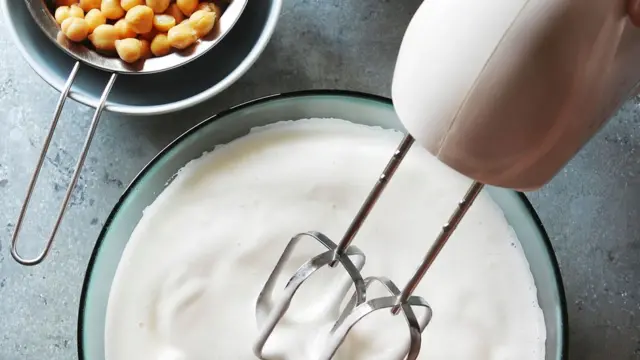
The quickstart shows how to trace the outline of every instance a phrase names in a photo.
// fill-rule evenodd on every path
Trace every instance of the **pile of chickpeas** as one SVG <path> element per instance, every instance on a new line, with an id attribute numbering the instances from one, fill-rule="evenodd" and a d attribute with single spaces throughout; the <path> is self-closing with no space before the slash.
<path id="1" fill-rule="evenodd" d="M 56 0 L 55 19 L 60 24 L 62 33 L 72 42 L 84 42 L 88 40 L 98 52 L 109 54 L 117 54 L 124 62 L 131 63 L 153 57 L 167 56 L 174 49 L 183 50 L 211 32 L 217 20 L 222 14 L 222 8 L 216 2 L 192 0 Z"/>

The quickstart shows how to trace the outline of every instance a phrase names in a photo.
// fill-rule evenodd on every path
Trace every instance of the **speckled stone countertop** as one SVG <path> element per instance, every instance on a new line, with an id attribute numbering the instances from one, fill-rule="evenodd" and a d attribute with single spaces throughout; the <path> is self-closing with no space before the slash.
<path id="1" fill-rule="evenodd" d="M 106 114 L 100 126 L 72 204 L 49 259 L 38 268 L 20 268 L 9 256 L 10 235 L 58 95 L 27 66 L 5 32 L 0 31 L 0 246 L 0 360 L 67 360 L 76 358 L 76 325 L 80 288 L 88 259 L 98 233 L 110 210 L 123 190 L 141 168 L 166 144 L 192 125 L 225 108 L 257 97 L 279 92 L 315 88 L 338 88 L 363 91 L 388 96 L 395 57 L 406 24 L 419 4 L 419 0 L 387 1 L 296 0 L 286 2 L 281 21 L 271 43 L 253 69 L 235 85 L 213 100 L 182 113 L 153 118 L 135 118 Z M 556 249 L 566 286 L 569 309 L 572 360 L 640 359 L 640 104 L 630 101 L 596 138 L 543 190 L 528 195 L 539 213 Z M 71 101 L 65 108 L 59 130 L 47 159 L 42 181 L 35 197 L 30 227 L 24 234 L 43 236 L 49 229 L 73 167 L 93 110 Z"/>

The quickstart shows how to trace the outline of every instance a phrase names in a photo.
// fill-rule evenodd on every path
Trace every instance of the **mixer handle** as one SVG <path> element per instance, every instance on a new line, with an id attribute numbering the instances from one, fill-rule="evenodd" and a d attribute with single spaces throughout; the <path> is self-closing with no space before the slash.
<path id="1" fill-rule="evenodd" d="M 41 171 L 64 105 L 67 99 L 72 85 L 80 67 L 80 62 L 76 62 L 61 93 L 48 134 L 45 139 L 36 168 L 30 181 L 25 199 L 23 204 L 12 236 L 11 253 L 12 257 L 19 263 L 26 266 L 33 266 L 41 263 L 47 256 L 51 248 L 53 241 L 63 219 L 67 206 L 77 182 L 87 156 L 89 148 L 95 134 L 100 118 L 102 112 L 105 106 L 107 98 L 112 88 L 117 77 L 116 73 L 112 74 L 102 94 L 95 112 L 80 155 L 78 160 L 58 214 L 56 221 L 43 250 L 35 258 L 27 259 L 21 256 L 17 251 L 18 238 L 34 189 Z"/>

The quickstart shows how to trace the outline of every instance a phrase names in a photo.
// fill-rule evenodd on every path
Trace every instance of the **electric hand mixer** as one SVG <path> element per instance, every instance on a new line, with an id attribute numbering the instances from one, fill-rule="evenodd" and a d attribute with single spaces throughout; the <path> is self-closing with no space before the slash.
<path id="1" fill-rule="evenodd" d="M 485 184 L 524 190 L 536 189 L 548 181 L 597 131 L 623 100 L 636 92 L 640 73 L 640 32 L 634 25 L 640 17 L 639 1 L 611 0 L 426 0 L 416 13 L 404 37 L 393 80 L 394 105 L 401 121 L 411 135 L 406 135 L 340 242 L 336 244 L 322 233 L 310 232 L 297 235 L 289 243 L 258 298 L 256 309 L 260 332 L 254 346 L 255 355 L 263 359 L 263 347 L 287 310 L 300 285 L 322 267 L 340 265 L 346 270 L 355 289 L 353 296 L 335 323 L 320 359 L 331 359 L 354 325 L 372 312 L 388 308 L 393 315 L 403 314 L 410 329 L 410 341 L 402 356 L 407 359 L 417 359 L 420 349 L 422 332 L 430 321 L 432 313 L 426 300 L 412 294 Z M 350 244 L 415 140 L 451 168 L 475 180 L 413 275 L 401 291 L 392 280 L 382 277 L 363 278 L 360 272 L 364 265 L 364 253 Z M 281 295 L 275 299 L 273 295 L 275 282 L 297 243 L 307 239 L 320 242 L 327 250 L 306 262 L 290 279 Z M 369 299 L 367 295 L 368 286 L 380 282 L 389 292 L 388 296 Z M 413 307 L 425 307 L 424 316 L 416 317 Z"/>

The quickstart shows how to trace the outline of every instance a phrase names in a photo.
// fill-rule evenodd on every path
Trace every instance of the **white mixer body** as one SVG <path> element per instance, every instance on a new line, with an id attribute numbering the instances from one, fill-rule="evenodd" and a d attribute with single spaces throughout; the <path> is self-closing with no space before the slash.
<path id="1" fill-rule="evenodd" d="M 626 98 L 635 93 L 640 76 L 640 31 L 628 20 L 625 0 L 426 0 L 416 13 L 405 34 L 395 71 L 392 92 L 397 113 L 406 128 L 418 142 L 445 163 L 463 174 L 483 183 L 522 190 L 536 189 L 548 182 L 599 129 Z"/>

